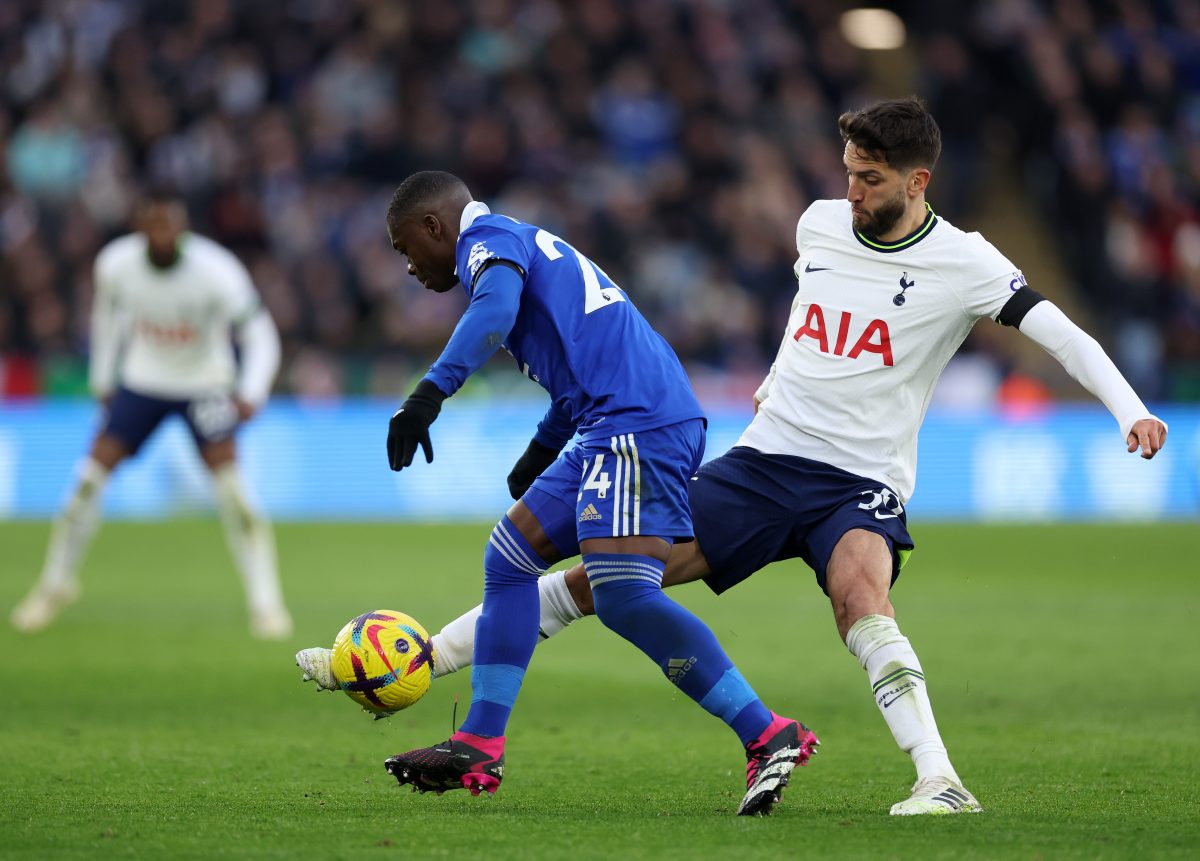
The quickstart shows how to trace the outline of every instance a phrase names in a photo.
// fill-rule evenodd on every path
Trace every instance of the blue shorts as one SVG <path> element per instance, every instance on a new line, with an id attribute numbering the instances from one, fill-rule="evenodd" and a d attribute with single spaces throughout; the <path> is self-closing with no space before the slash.
<path id="1" fill-rule="evenodd" d="M 689 539 L 694 535 L 688 500 L 688 480 L 702 460 L 705 440 L 703 419 L 694 419 L 669 426 L 582 442 L 563 454 L 535 480 L 522 499 L 564 559 L 579 555 L 579 541 L 592 538 L 646 535 L 668 540 Z"/>
<path id="2" fill-rule="evenodd" d="M 903 506 L 894 492 L 880 483 L 817 461 L 795 456 L 765 454 L 746 447 L 737 447 L 701 467 L 689 486 L 689 498 L 695 524 L 696 538 L 712 572 L 704 580 L 718 595 L 772 562 L 799 557 L 814 570 L 818 584 L 826 591 L 826 569 L 837 541 L 850 529 L 862 529 L 882 535 L 893 555 L 893 584 L 914 545 L 907 529 Z"/>
<path id="3" fill-rule="evenodd" d="M 148 397 L 120 386 L 114 394 L 110 403 L 102 433 L 122 440 L 132 455 L 136 453 L 167 416 L 178 415 L 184 420 L 198 446 L 224 441 L 232 436 L 238 425 L 238 412 L 230 396 L 214 395 L 182 400 Z"/>

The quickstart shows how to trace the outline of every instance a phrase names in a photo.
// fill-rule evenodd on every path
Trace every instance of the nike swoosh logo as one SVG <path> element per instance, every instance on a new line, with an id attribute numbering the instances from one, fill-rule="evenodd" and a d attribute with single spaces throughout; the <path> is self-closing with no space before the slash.
<path id="1" fill-rule="evenodd" d="M 822 271 L 830 271 L 833 267 L 814 267 L 811 263 L 807 263 L 804 271 L 807 273 L 810 273 Z"/>
<path id="2" fill-rule="evenodd" d="M 896 518 L 900 515 L 894 514 L 885 514 L 880 512 L 877 509 L 874 513 L 875 518 L 880 520 L 885 519 Z"/>
<path id="3" fill-rule="evenodd" d="M 397 675 L 389 660 L 385 651 L 382 647 L 379 638 L 379 632 L 385 630 L 385 626 L 381 625 L 370 625 L 366 630 L 366 636 L 373 646 L 376 652 L 393 675 Z"/>
<path id="4" fill-rule="evenodd" d="M 894 696 L 892 699 L 881 702 L 880 704 L 885 710 L 905 695 L 913 690 L 915 688 L 910 688 Z"/>

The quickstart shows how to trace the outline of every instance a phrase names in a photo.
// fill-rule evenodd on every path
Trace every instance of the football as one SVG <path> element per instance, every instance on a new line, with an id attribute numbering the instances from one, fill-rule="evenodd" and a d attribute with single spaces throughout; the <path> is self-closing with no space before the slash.
<path id="1" fill-rule="evenodd" d="M 333 674 L 341 689 L 367 711 L 378 717 L 383 717 L 413 705 L 426 693 L 431 683 L 433 658 L 429 634 L 415 619 L 401 612 L 389 610 L 378 610 L 357 616 L 343 627 L 334 641 L 331 663 Z"/>

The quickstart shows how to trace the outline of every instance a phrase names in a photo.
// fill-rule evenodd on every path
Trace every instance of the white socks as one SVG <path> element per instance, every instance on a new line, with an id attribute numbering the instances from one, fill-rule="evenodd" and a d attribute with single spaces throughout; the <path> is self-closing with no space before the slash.
<path id="1" fill-rule="evenodd" d="M 217 468 L 213 473 L 217 509 L 224 528 L 228 544 L 244 584 L 247 601 L 251 613 L 275 613 L 285 611 L 279 579 L 275 544 L 270 522 L 250 504 L 243 489 L 239 472 L 235 463 L 231 462 Z"/>
<path id="2" fill-rule="evenodd" d="M 75 588 L 79 568 L 100 522 L 102 492 L 110 472 L 94 459 L 86 458 L 79 468 L 79 480 L 64 509 L 56 519 L 52 531 L 48 550 L 40 580 L 40 587 L 56 592 L 68 591 Z"/>
<path id="3" fill-rule="evenodd" d="M 472 662 L 476 622 L 483 612 L 481 603 L 459 617 L 446 624 L 440 632 L 431 636 L 434 659 L 433 670 L 433 679 L 453 673 L 470 666 Z"/>
<path id="4" fill-rule="evenodd" d="M 846 644 L 867 672 L 877 704 L 899 747 L 912 756 L 919 780 L 939 776 L 951 778 L 956 784 L 961 782 L 951 764 L 939 734 L 926 688 L 922 668 L 907 638 L 902 635 L 894 619 L 881 615 L 868 615 L 857 621 L 847 633 Z"/>
<path id="5" fill-rule="evenodd" d="M 566 582 L 566 570 L 552 572 L 541 577 L 538 584 L 540 604 L 539 633 L 539 642 L 560 632 L 572 622 L 581 618 L 583 614 L 578 608 Z"/>
<path id="6" fill-rule="evenodd" d="M 441 631 L 431 637 L 434 654 L 434 679 L 468 667 L 472 664 L 475 635 L 475 624 L 482 612 L 482 605 L 478 605 L 466 613 L 445 625 Z M 538 583 L 540 609 L 539 626 L 539 642 L 559 632 L 573 621 L 583 617 L 567 587 L 564 570 L 549 573 L 539 578 Z"/>

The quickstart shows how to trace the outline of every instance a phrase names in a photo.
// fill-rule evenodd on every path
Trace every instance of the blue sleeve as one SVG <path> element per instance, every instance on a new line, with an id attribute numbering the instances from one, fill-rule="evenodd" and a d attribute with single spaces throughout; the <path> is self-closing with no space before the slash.
<path id="1" fill-rule="evenodd" d="M 512 329 L 516 319 L 524 282 L 522 277 L 514 270 L 505 265 L 493 265 L 484 270 L 476 283 L 471 300 L 441 355 L 424 378 L 432 382 L 448 396 L 454 394 L 471 374 L 485 363 L 502 344 Z"/>
<path id="2" fill-rule="evenodd" d="M 533 440 L 539 444 L 559 452 L 574 435 L 577 429 L 577 425 L 566 411 L 556 402 L 552 402 L 550 407 L 545 416 L 539 423 Z"/>

